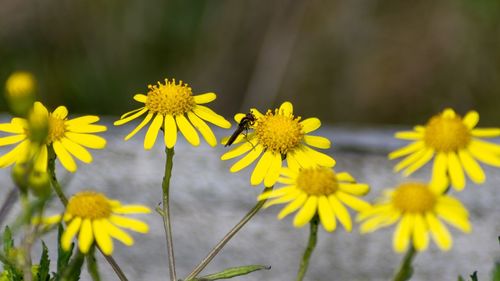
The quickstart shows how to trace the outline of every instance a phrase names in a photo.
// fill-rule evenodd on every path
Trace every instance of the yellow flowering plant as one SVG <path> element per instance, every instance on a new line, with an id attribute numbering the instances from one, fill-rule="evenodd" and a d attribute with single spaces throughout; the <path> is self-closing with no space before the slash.
<path id="1" fill-rule="evenodd" d="M 218 97 L 211 91 L 196 95 L 188 84 L 167 79 L 132 97 L 141 106 L 122 115 L 113 125 L 120 126 L 141 119 L 123 139 L 128 140 L 147 127 L 142 148 L 152 150 L 160 134 L 166 154 L 163 179 L 161 184 L 162 202 L 155 209 L 163 222 L 168 259 L 169 281 L 196 281 L 227 279 L 270 268 L 262 265 L 238 266 L 200 277 L 201 273 L 226 244 L 263 208 L 282 205 L 276 217 L 283 220 L 293 214 L 291 223 L 295 228 L 310 227 L 309 239 L 298 269 L 296 280 L 303 281 L 321 228 L 330 236 L 344 230 L 354 236 L 357 222 L 362 235 L 393 226 L 392 245 L 396 253 L 407 252 L 393 280 L 398 281 L 407 280 L 411 276 L 413 260 L 417 254 L 435 245 L 443 251 L 451 250 L 453 243 L 449 225 L 465 233 L 471 232 L 472 226 L 467 208 L 450 192 L 450 186 L 459 192 L 466 186 L 466 177 L 478 185 L 486 181 L 485 172 L 478 162 L 500 168 L 500 145 L 482 139 L 500 136 L 499 128 L 476 128 L 479 118 L 478 112 L 470 111 L 463 118 L 449 108 L 430 119 L 425 126 L 416 126 L 414 130 L 396 133 L 397 138 L 413 142 L 390 153 L 389 159 L 405 158 L 393 169 L 408 176 L 433 159 L 432 173 L 428 181 L 407 180 L 386 191 L 373 204 L 361 199 L 371 190 L 370 184 L 357 182 L 351 173 L 335 169 L 336 161 L 329 153 L 331 142 L 319 132 L 321 121 L 315 117 L 303 119 L 297 115 L 291 102 L 285 101 L 278 107 L 262 112 L 254 108 L 234 116 L 237 128 L 232 135 L 221 140 L 225 147 L 220 160 L 236 159 L 229 169 L 233 174 L 251 168 L 250 186 L 263 185 L 264 191 L 252 200 L 255 204 L 184 278 L 179 279 L 176 270 L 170 203 L 170 192 L 175 144 L 180 143 L 179 134 L 194 147 L 200 146 L 202 137 L 211 148 L 217 145 L 217 138 L 209 123 L 228 130 L 232 124 L 206 105 Z M 98 123 L 100 118 L 94 115 L 71 117 L 66 106 L 58 106 L 52 112 L 41 102 L 36 100 L 36 80 L 30 72 L 17 72 L 8 78 L 5 89 L 13 117 L 10 122 L 0 124 L 0 147 L 7 148 L 0 158 L 0 168 L 12 167 L 13 181 L 18 188 L 7 194 L 5 202 L 13 202 L 18 191 L 21 214 L 3 233 L 3 249 L 0 253 L 0 261 L 3 267 L 0 280 L 78 280 L 84 261 L 93 280 L 101 280 L 95 253 L 100 252 L 121 281 L 128 280 L 115 258 L 115 240 L 126 246 L 133 246 L 140 235 L 134 236 L 129 231 L 147 235 L 150 231 L 147 222 L 131 216 L 150 214 L 152 207 L 140 204 L 128 204 L 109 198 L 100 190 L 80 190 L 68 197 L 56 174 L 56 160 L 70 173 L 78 172 L 78 161 L 89 165 L 95 159 L 90 150 L 105 148 L 107 127 Z M 39 264 L 32 264 L 32 245 L 41 240 L 45 234 L 57 230 L 57 268 L 51 273 L 48 249 L 43 241 Z M 63 206 L 51 206 L 59 209 L 47 216 L 47 205 L 55 194 Z M 16 235 L 22 237 L 19 244 L 15 243 Z M 2 213 L 8 206 L 0 206 Z M 134 192 L 145 192 L 134 187 Z"/>

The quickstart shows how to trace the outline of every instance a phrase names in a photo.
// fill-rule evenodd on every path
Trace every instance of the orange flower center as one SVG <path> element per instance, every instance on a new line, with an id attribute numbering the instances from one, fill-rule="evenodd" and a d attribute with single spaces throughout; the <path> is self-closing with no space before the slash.
<path id="1" fill-rule="evenodd" d="M 298 176 L 296 180 L 296 184 L 298 188 L 304 191 L 310 195 L 314 195 L 318 196 L 325 195 L 327 196 L 336 192 L 338 188 L 338 182 L 335 173 L 332 169 L 324 167 L 316 167 L 314 168 L 307 168 L 301 169 Z"/>
<path id="2" fill-rule="evenodd" d="M 459 116 L 454 116 L 452 117 L 448 116 L 438 115 L 431 118 L 428 123 L 425 130 L 424 139 L 426 145 L 438 151 L 447 152 L 457 151 L 461 149 L 466 148 L 470 141 L 471 137 L 469 130 L 464 124 Z"/>
<path id="3" fill-rule="evenodd" d="M 98 219 L 109 218 L 112 212 L 111 204 L 110 204 L 108 199 L 103 194 L 91 191 L 84 191 L 76 194 L 70 199 L 66 208 L 66 212 L 70 214 L 74 217 L 79 217 L 83 219 L 92 219 L 90 220 Z"/>
<path id="4" fill-rule="evenodd" d="M 403 212 L 418 213 L 424 213 L 433 210 L 437 200 L 436 195 L 430 190 L 426 184 L 418 183 L 403 183 L 396 189 L 392 197 L 392 202 L 395 207 Z"/>
<path id="5" fill-rule="evenodd" d="M 164 115 L 182 115 L 192 110 L 196 104 L 192 95 L 192 89 L 181 81 L 177 85 L 174 80 L 171 81 L 165 80 L 165 84 L 158 83 L 158 85 L 148 85 L 149 91 L 147 94 L 147 99 L 145 104 L 149 111 L 153 113 L 158 113 Z"/>
<path id="6" fill-rule="evenodd" d="M 47 144 L 50 144 L 55 141 L 59 140 L 65 136 L 66 129 L 65 120 L 57 118 L 51 115 L 49 117 L 48 127 Z"/>
<path id="7" fill-rule="evenodd" d="M 292 115 L 285 115 L 277 109 L 276 109 L 274 113 L 269 109 L 266 114 L 258 119 L 254 126 L 256 135 L 260 142 L 264 147 L 264 148 L 275 152 L 279 152 L 281 155 L 285 155 L 291 150 L 297 147 L 302 142 L 304 134 L 302 126 L 299 122 L 301 117 L 296 118 Z"/>

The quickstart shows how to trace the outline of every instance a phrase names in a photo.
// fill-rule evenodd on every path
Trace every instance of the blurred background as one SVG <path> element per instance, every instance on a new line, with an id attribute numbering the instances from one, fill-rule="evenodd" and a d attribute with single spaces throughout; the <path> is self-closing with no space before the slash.
<path id="1" fill-rule="evenodd" d="M 227 117 L 255 106 L 264 111 L 286 100 L 292 101 L 301 116 L 318 116 L 326 123 L 369 124 L 408 124 L 425 122 L 429 116 L 450 105 L 463 115 L 469 109 L 477 109 L 482 116 L 481 126 L 498 124 L 500 103 L 500 0 L 384 1 L 311 0 L 307 1 L 281 0 L 272 1 L 228 0 L 213 1 L 203 0 L 116 0 L 94 1 L 54 0 L 0 0 L 0 78 L 3 82 L 12 71 L 25 70 L 33 72 L 39 80 L 40 99 L 53 108 L 61 104 L 67 105 L 72 113 L 116 115 L 137 107 L 132 98 L 133 94 L 147 91 L 145 86 L 167 78 L 177 78 L 189 83 L 195 93 L 214 91 L 219 97 L 211 107 Z M 0 111 L 7 111 L 6 103 L 2 97 Z"/>

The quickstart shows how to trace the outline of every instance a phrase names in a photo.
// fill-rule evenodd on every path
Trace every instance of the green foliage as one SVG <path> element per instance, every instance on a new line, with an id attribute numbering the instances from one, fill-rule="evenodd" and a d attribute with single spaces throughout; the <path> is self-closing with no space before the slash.
<path id="1" fill-rule="evenodd" d="M 45 243 L 42 240 L 42 253 L 40 259 L 38 271 L 36 275 L 36 279 L 34 280 L 41 281 L 49 281 L 50 279 L 49 270 L 50 272 L 50 260 L 48 256 L 48 249 Z"/>
<path id="2" fill-rule="evenodd" d="M 496 262 L 492 272 L 492 281 L 500 281 L 500 262 Z"/>
<path id="3" fill-rule="evenodd" d="M 96 263 L 95 252 L 95 247 L 92 247 L 88 254 L 86 255 L 87 265 L 87 269 L 90 275 L 94 281 L 101 281 L 98 269 L 98 264 Z"/>
<path id="4" fill-rule="evenodd" d="M 64 229 L 61 224 L 59 224 L 58 229 L 58 239 L 57 237 L 58 244 L 58 248 L 57 267 L 57 271 L 54 275 L 55 280 L 59 280 L 62 276 L 66 268 L 68 268 L 74 245 L 74 243 L 72 243 L 72 244 L 69 251 L 64 251 L 66 250 L 62 249 L 60 241 L 61 241 L 61 237 L 64 231 Z"/>
<path id="5" fill-rule="evenodd" d="M 268 266 L 260 265 L 248 265 L 246 266 L 242 266 L 229 268 L 217 273 L 210 274 L 205 276 L 189 280 L 187 281 L 207 281 L 224 279 L 228 279 L 239 276 L 245 275 L 255 271 L 264 270 L 268 270 L 272 267 Z"/>
<path id="6" fill-rule="evenodd" d="M 5 260 L 3 258 L 2 260 L 4 271 L 2 275 L 0 280 L 6 280 L 13 281 L 22 280 L 23 276 L 22 271 L 15 267 L 15 265 L 9 260 L 16 255 L 16 251 L 14 242 L 10 228 L 6 226 L 3 236 L 3 243 L 4 243 L 3 247 Z"/>

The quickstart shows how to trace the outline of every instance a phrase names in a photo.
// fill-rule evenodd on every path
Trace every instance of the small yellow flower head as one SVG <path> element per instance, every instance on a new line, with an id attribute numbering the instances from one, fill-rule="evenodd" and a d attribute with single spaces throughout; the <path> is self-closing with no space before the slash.
<path id="1" fill-rule="evenodd" d="M 455 113 L 452 109 L 445 109 L 443 112 L 431 118 L 425 126 L 416 126 L 413 131 L 399 132 L 395 134 L 396 138 L 413 141 L 412 143 L 389 154 L 390 160 L 405 156 L 405 158 L 395 166 L 395 171 L 404 170 L 404 175 L 410 175 L 434 158 L 432 181 L 437 181 L 437 185 L 447 187 L 443 183 L 451 181 L 452 186 L 457 190 L 462 190 L 466 184 L 465 174 L 475 183 L 480 184 L 485 182 L 486 177 L 483 170 L 477 161 L 496 167 L 500 167 L 500 145 L 484 141 L 479 138 L 490 138 L 500 136 L 500 128 L 489 128 L 483 129 L 475 128 L 479 120 L 478 112 L 472 111 L 468 112 L 463 118 Z"/>
<path id="2" fill-rule="evenodd" d="M 286 186 L 261 194 L 257 200 L 272 199 L 263 206 L 266 207 L 277 204 L 287 204 L 278 215 L 278 219 L 281 219 L 295 211 L 299 210 L 294 219 L 293 223 L 295 227 L 301 227 L 308 223 L 317 213 L 324 228 L 324 229 L 331 232 L 335 230 L 337 225 L 337 219 L 349 233 L 352 229 L 352 224 L 351 217 L 347 209 L 344 205 L 346 205 L 357 211 L 363 211 L 371 206 L 356 196 L 362 196 L 369 192 L 368 184 L 356 183 L 354 178 L 346 172 L 336 173 L 330 168 L 318 166 L 306 168 L 282 168 L 282 177 L 277 180 Z"/>
<path id="3" fill-rule="evenodd" d="M 6 95 L 7 100 L 11 109 L 14 114 L 21 116 L 26 116 L 33 103 L 35 100 L 36 82 L 34 77 L 31 73 L 22 71 L 12 73 L 7 80 L 5 85 Z"/>
<path id="4" fill-rule="evenodd" d="M 73 172 L 77 171 L 77 166 L 73 156 L 85 163 L 90 163 L 93 159 L 87 148 L 98 149 L 105 148 L 106 140 L 92 133 L 105 132 L 107 127 L 100 125 L 93 124 L 99 120 L 98 116 L 84 116 L 72 119 L 68 119 L 68 111 L 66 107 L 62 106 L 57 107 L 53 112 L 49 113 L 46 107 L 41 102 L 35 102 L 29 120 L 21 118 L 13 118 L 10 123 L 0 124 L 0 131 L 13 134 L 13 135 L 0 138 L 0 146 L 17 144 L 11 151 L 0 157 L 0 168 L 8 166 L 14 163 L 24 163 L 30 159 L 34 159 L 35 171 L 45 172 L 47 169 L 48 153 L 48 149 L 51 145 L 61 163 L 68 171 Z M 47 130 L 43 127 L 48 125 Z"/>
<path id="5" fill-rule="evenodd" d="M 404 252 L 411 242 L 414 248 L 418 251 L 422 251 L 427 249 L 430 235 L 440 249 L 445 251 L 450 249 L 452 245 L 452 238 L 447 228 L 442 222 L 442 220 L 467 233 L 472 229 L 468 217 L 468 213 L 464 206 L 456 199 L 442 193 L 443 187 L 416 182 L 406 182 L 391 190 L 386 190 L 383 197 L 372 207 L 361 212 L 358 216 L 357 220 L 362 221 L 361 230 L 362 233 L 368 233 L 387 226 L 397 223 L 396 229 L 393 236 L 393 247 L 396 252 Z"/>
<path id="6" fill-rule="evenodd" d="M 68 224 L 61 238 L 61 245 L 63 249 L 69 250 L 74 237 L 78 234 L 78 246 L 81 253 L 87 253 L 94 242 L 101 248 L 104 254 L 111 255 L 113 251 L 113 246 L 112 237 L 129 246 L 133 245 L 134 241 L 132 237 L 120 228 L 126 228 L 141 233 L 147 233 L 149 229 L 148 225 L 141 221 L 134 219 L 121 216 L 127 214 L 134 214 L 151 213 L 148 207 L 140 205 L 123 205 L 118 201 L 109 199 L 101 193 L 90 191 L 85 191 L 78 193 L 71 197 L 66 208 L 64 215 L 58 215 L 46 218 L 42 221 L 47 224 L 55 224 L 62 220 Z"/>
<path id="7" fill-rule="evenodd" d="M 230 169 L 231 172 L 237 172 L 247 167 L 260 157 L 250 179 L 252 185 L 257 185 L 263 182 L 265 186 L 272 186 L 276 181 L 280 173 L 282 165 L 282 160 L 286 159 L 289 167 L 293 167 L 297 169 L 300 167 L 312 167 L 318 165 L 329 167 L 335 166 L 335 160 L 329 156 L 313 149 L 308 146 L 310 146 L 322 149 L 328 149 L 331 144 L 329 140 L 320 136 L 314 136 L 307 134 L 319 128 L 321 124 L 320 120 L 316 118 L 310 118 L 303 120 L 299 117 L 294 116 L 293 111 L 293 105 L 289 102 L 284 102 L 279 109 L 269 110 L 264 114 L 260 113 L 257 109 L 252 109 L 251 111 L 256 120 L 249 127 L 254 131 L 247 134 L 240 134 L 235 140 L 234 144 L 243 143 L 221 156 L 222 161 L 238 157 L 246 153 L 248 153 L 234 164 Z M 239 123 L 247 115 L 240 113 L 235 115 L 235 121 Z M 227 138 L 222 141 L 227 143 Z"/>
<path id="8" fill-rule="evenodd" d="M 125 124 L 147 113 L 146 117 L 143 120 L 132 132 L 125 137 L 127 141 L 143 128 L 151 122 L 145 137 L 144 144 L 144 149 L 152 149 L 161 128 L 164 132 L 164 142 L 167 148 L 172 148 L 176 143 L 178 129 L 190 144 L 197 147 L 200 143 L 200 138 L 195 128 L 198 130 L 209 145 L 215 146 L 217 142 L 215 136 L 210 128 L 205 122 L 207 121 L 223 128 L 229 128 L 231 125 L 228 121 L 207 107 L 202 105 L 216 99 L 216 93 L 206 93 L 194 96 L 191 87 L 181 81 L 177 84 L 175 80 L 165 80 L 164 84 L 158 82 L 158 85 L 149 85 L 147 94 L 137 94 L 133 97 L 136 101 L 145 104 L 140 108 L 123 114 L 118 121 L 113 124 L 117 126 Z"/>

